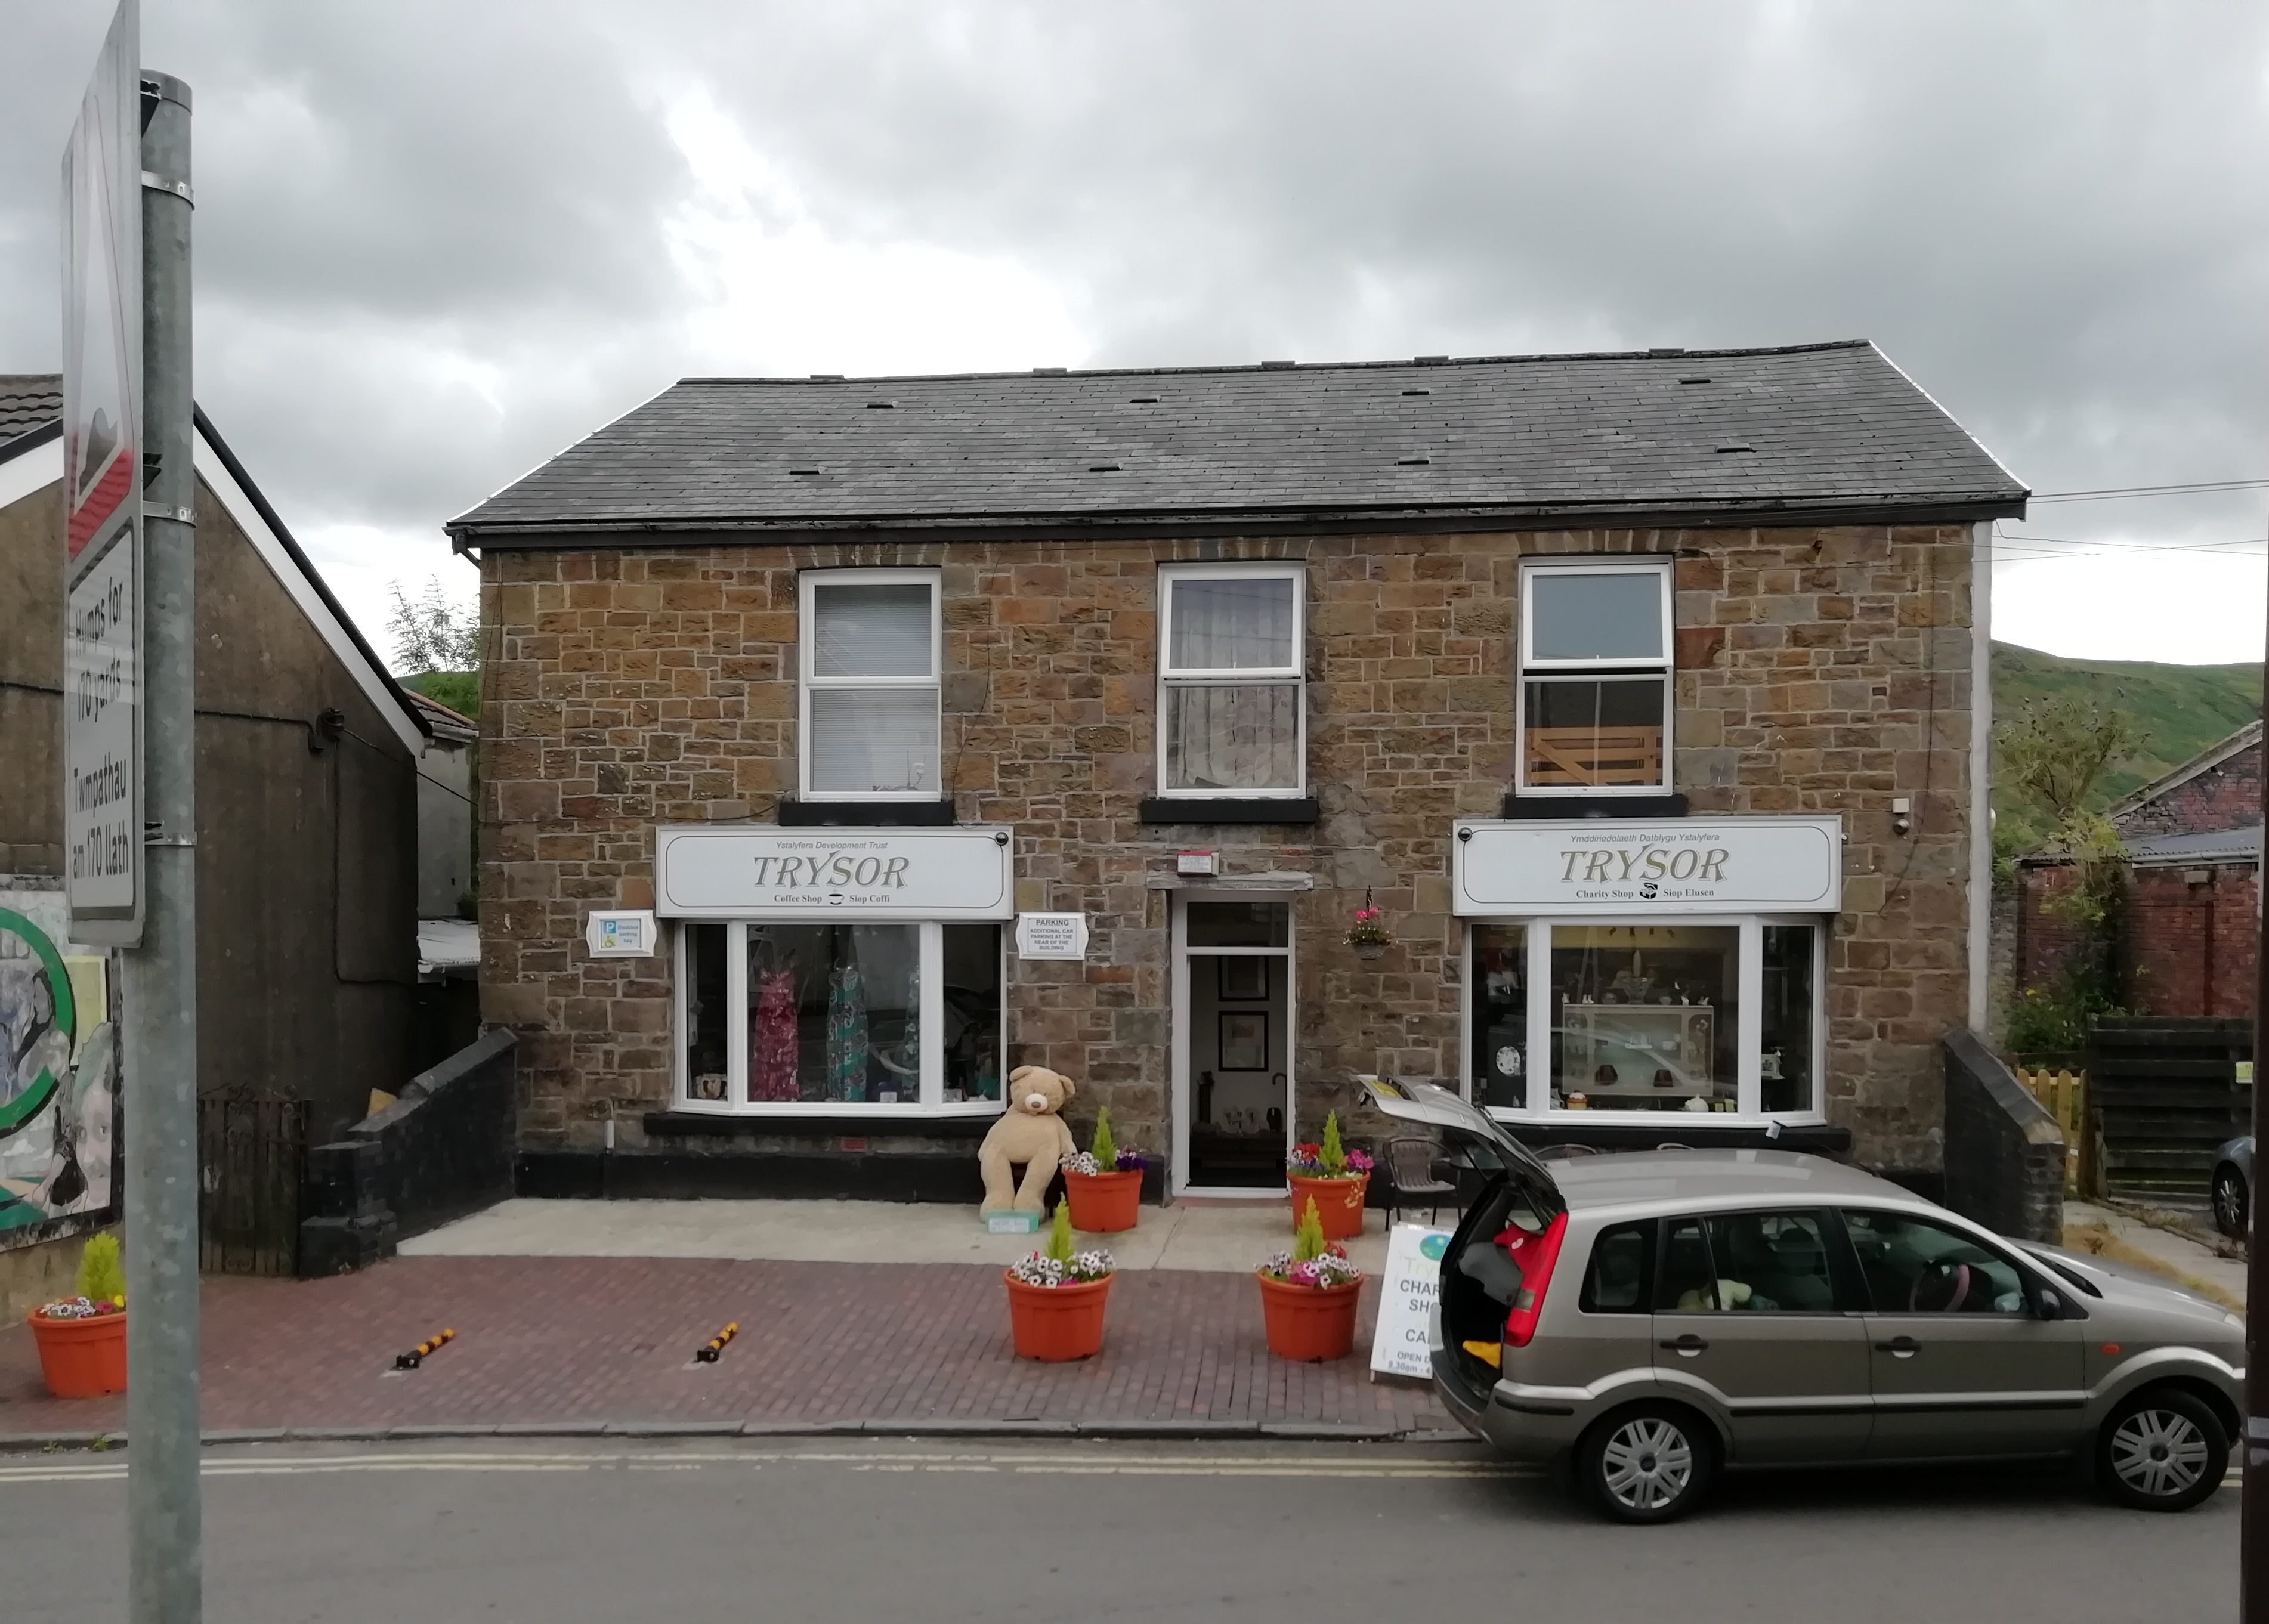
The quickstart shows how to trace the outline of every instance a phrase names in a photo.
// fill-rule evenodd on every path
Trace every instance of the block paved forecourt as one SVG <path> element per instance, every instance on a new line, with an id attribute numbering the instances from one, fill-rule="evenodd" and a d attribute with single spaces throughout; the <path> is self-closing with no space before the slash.
<path id="1" fill-rule="evenodd" d="M 359 1273 L 307 1282 L 213 1277 L 203 1287 L 203 1424 L 206 1430 L 648 1422 L 1008 1422 L 1301 1424 L 1408 1432 L 1452 1425 L 1422 1384 L 1369 1380 L 1366 1363 L 1378 1288 L 1366 1284 L 1355 1355 L 1330 1364 L 1290 1364 L 1266 1353 L 1255 1287 L 1249 1275 L 1187 1271 L 1121 1271 L 1112 1288 L 1104 1352 L 1090 1362 L 1049 1366 L 1013 1357 L 1000 1270 L 986 1266 L 808 1263 L 675 1259 L 410 1258 Z M 45 1394 L 28 1326 L 0 1328 L 0 1436 L 122 1430 L 125 1397 L 63 1402 Z M 418 1372 L 389 1376 L 393 1357 L 446 1325 L 459 1334 Z M 717 1365 L 688 1369 L 692 1351 L 729 1319 L 742 1329 Z"/>

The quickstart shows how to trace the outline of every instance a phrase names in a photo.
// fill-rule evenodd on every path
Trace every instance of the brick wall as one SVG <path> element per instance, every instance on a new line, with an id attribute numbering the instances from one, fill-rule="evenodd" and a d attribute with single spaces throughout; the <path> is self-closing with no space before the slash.
<path id="1" fill-rule="evenodd" d="M 795 789 L 796 572 L 855 565 L 942 567 L 945 639 L 943 766 L 959 817 L 1016 826 L 1019 908 L 1086 911 L 1094 934 L 1085 964 L 1010 963 L 1010 1064 L 1041 1061 L 1082 1080 L 1081 1111 L 1107 1102 L 1124 1138 L 1157 1150 L 1167 1142 L 1169 954 L 1165 895 L 1149 885 L 1192 843 L 1220 850 L 1224 871 L 1306 870 L 1318 888 L 1297 899 L 1299 1120 L 1311 1127 L 1357 1070 L 1453 1079 L 1459 1069 L 1461 935 L 1447 909 L 1450 820 L 1496 812 L 1512 771 L 1516 591 L 1522 556 L 1641 552 L 1678 555 L 1675 784 L 1701 812 L 1842 813 L 1847 827 L 1845 911 L 1830 942 L 1829 1111 L 1875 1164 L 1934 1167 L 1940 1112 L 1938 1039 L 1965 1015 L 1970 536 L 1964 527 L 1279 538 L 1196 542 L 773 546 L 486 553 L 482 612 L 491 639 L 483 706 L 482 912 L 485 1014 L 521 1029 L 522 1142 L 532 1148 L 593 1148 L 610 1115 L 634 1147 L 638 1114 L 669 1101 L 669 1004 L 665 961 L 589 960 L 580 940 L 589 907 L 649 904 L 654 823 L 770 818 L 779 794 Z M 1155 785 L 1156 565 L 1171 560 L 1290 557 L 1308 565 L 1311 780 L 1324 813 L 1315 829 L 1157 828 L 1137 822 L 1137 801 Z M 1369 886 L 1398 939 L 1382 960 L 1356 962 L 1338 936 Z M 1891 796 L 1914 799 L 1912 833 L 1892 834 Z"/>
<path id="2" fill-rule="evenodd" d="M 2258 826 L 2262 821 L 2262 746 L 2258 740 L 2248 748 L 2117 818 L 2116 825 L 2126 838 L 2138 839 L 2165 835 L 2212 832 Z"/>
<path id="3" fill-rule="evenodd" d="M 2136 869 L 2132 875 L 2126 925 L 2126 945 L 2133 1006 L 2139 1013 L 2182 1016 L 2243 1016 L 2252 1015 L 2256 998 L 2258 903 L 2254 868 L 2250 862 L 2206 867 L 2153 866 Z"/>

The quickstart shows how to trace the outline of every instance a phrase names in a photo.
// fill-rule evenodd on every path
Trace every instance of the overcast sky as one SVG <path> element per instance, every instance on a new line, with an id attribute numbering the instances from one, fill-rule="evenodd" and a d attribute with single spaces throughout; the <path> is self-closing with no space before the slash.
<path id="1" fill-rule="evenodd" d="M 682 375 L 1253 362 L 1871 338 L 2040 492 L 2269 478 L 2269 7 L 2125 1 L 1562 0 L 1561 4 L 950 4 L 144 0 L 144 60 L 194 86 L 198 398 L 360 620 L 382 641 L 388 583 L 472 585 L 438 525 Z M 2065 654 L 2196 661 L 2261 657 L 2266 491 L 2036 506 L 1996 572 L 1996 632 Z M 58 162 L 112 0 L 9 0 L 0 10 L 0 373 L 58 366 Z"/>

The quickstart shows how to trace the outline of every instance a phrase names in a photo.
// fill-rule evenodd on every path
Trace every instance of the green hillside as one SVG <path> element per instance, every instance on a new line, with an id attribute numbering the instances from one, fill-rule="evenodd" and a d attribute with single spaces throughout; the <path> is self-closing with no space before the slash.
<path id="1" fill-rule="evenodd" d="M 2007 719 L 2029 699 L 2074 694 L 2119 707 L 2134 716 L 2147 735 L 2142 756 L 2107 776 L 2095 797 L 2099 807 L 2158 777 L 2260 715 L 2262 668 L 2258 664 L 2199 665 L 2068 660 L 2019 646 L 1995 642 L 1992 653 L 1993 705 L 1997 718 Z M 2030 824 L 2025 808 L 2009 806 L 1997 771 L 1994 803 L 2007 838 L 2012 823 Z"/>

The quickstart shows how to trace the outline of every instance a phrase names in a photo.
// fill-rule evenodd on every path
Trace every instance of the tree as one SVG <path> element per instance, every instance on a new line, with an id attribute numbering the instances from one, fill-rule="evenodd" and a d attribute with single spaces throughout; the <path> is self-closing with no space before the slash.
<path id="1" fill-rule="evenodd" d="M 2108 708 L 2076 695 L 2063 695 L 2027 702 L 2001 729 L 2001 765 L 2008 781 L 2062 830 L 2081 813 L 2103 775 L 2140 754 L 2148 737 L 2127 712 Z"/>
<path id="2" fill-rule="evenodd" d="M 457 608 L 447 597 L 438 578 L 430 578 L 423 596 L 412 600 L 399 581 L 390 587 L 395 607 L 388 625 L 397 666 L 408 672 L 474 670 L 479 665 L 479 628 L 477 614 Z"/>
<path id="3" fill-rule="evenodd" d="M 2004 1037 L 2014 1049 L 2042 1044 L 2066 1048 L 2084 1041 L 2089 1015 L 2120 1012 L 2119 934 L 2128 867 L 2125 845 L 2117 830 L 2091 802 L 2103 776 L 2140 754 L 2147 736 L 2127 712 L 2069 694 L 2029 701 L 1999 733 L 2001 766 L 2006 779 L 2049 823 L 2039 843 L 2071 864 L 2073 885 L 2044 905 L 2073 921 L 2078 935 L 2058 987 L 2051 991 L 2021 989 Z"/>

